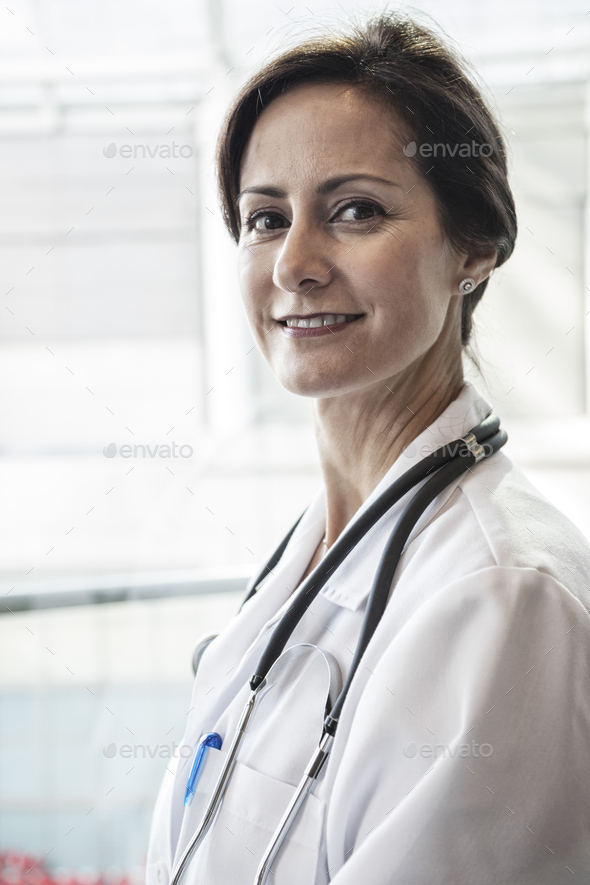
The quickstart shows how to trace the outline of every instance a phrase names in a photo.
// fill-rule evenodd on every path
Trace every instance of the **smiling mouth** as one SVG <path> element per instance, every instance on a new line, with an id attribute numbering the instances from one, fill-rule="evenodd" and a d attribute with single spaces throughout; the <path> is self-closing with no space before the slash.
<path id="1" fill-rule="evenodd" d="M 287 328 L 311 329 L 318 328 L 325 326 L 331 326 L 354 322 L 356 320 L 360 318 L 364 314 L 337 314 L 321 313 L 304 317 L 296 316 L 290 316 L 278 320 L 279 324 Z"/>

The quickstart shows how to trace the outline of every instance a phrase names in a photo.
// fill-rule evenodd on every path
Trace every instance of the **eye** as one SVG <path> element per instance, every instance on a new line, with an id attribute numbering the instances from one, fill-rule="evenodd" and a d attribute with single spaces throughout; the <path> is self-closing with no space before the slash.
<path id="1" fill-rule="evenodd" d="M 367 221 L 375 218 L 376 216 L 385 214 L 383 209 L 376 204 L 369 202 L 354 201 L 346 205 L 339 210 L 333 218 L 340 221 L 349 222 L 358 222 Z"/>
<path id="2" fill-rule="evenodd" d="M 259 232 L 268 231 L 272 231 L 280 229 L 284 226 L 285 218 L 277 213 L 260 210 L 249 215 L 246 220 L 246 228 L 250 231 L 254 230 Z"/>

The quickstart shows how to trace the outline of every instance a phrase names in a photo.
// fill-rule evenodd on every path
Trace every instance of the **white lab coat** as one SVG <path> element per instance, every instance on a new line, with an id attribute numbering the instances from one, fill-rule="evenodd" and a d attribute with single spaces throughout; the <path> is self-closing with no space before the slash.
<path id="1" fill-rule="evenodd" d="M 412 532 L 396 574 L 389 604 L 349 691 L 329 761 L 273 867 L 272 885 L 549 885 L 590 880 L 590 546 L 574 526 L 539 493 L 501 451 L 446 489 L 430 506 Z M 185 873 L 184 885 L 251 885 L 261 856 L 320 736 L 326 695 L 325 679 L 311 659 L 273 687 L 265 706 L 254 717 L 219 817 Z M 268 638 L 269 629 L 285 609 L 324 531 L 324 489 L 311 503 L 274 572 L 205 652 L 195 682 L 184 743 L 196 744 L 203 733 L 217 730 L 228 744 L 249 691 L 247 684 Z M 406 499 L 402 499 L 364 538 L 332 576 L 294 632 L 289 644 L 313 643 L 335 655 L 344 677 L 350 664 L 379 557 Z M 185 811 L 183 798 L 191 760 L 176 759 L 173 773 L 166 772 L 154 814 L 148 857 L 148 885 L 167 885 L 172 868 L 193 833 L 224 756 L 223 750 L 209 750 L 194 803 Z M 472 384 L 466 384 L 456 401 L 400 456 L 354 518 L 400 475 L 429 452 L 469 431 L 491 408 Z"/>

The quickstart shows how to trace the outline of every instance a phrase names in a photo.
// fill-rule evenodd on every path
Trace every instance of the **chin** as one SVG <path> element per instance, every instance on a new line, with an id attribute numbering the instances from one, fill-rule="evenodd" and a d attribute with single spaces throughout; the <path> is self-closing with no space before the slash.
<path id="1" fill-rule="evenodd" d="M 352 391 L 361 386 L 358 379 L 345 378 L 335 379 L 333 373 L 321 372 L 310 378 L 310 374 L 298 375 L 293 373 L 277 374 L 278 381 L 286 390 L 295 395 L 314 399 L 335 396 Z"/>
<path id="2" fill-rule="evenodd" d="M 279 377 L 278 379 L 282 387 L 292 394 L 303 397 L 312 398 L 316 398 L 325 394 L 325 384 L 317 383 L 311 383 L 307 380 L 295 379 L 291 377 L 286 379 Z"/>

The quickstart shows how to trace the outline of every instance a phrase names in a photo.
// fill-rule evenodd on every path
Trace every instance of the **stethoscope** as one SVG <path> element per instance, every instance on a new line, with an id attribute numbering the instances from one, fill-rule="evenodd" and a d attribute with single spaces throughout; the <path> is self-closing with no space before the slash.
<path id="1" fill-rule="evenodd" d="M 234 768 L 240 746 L 258 700 L 265 689 L 271 668 L 283 653 L 286 644 L 301 619 L 332 573 L 380 518 L 406 494 L 422 481 L 427 480 L 404 508 L 384 548 L 368 599 L 366 610 L 352 663 L 342 689 L 326 714 L 321 739 L 265 852 L 256 873 L 255 885 L 262 885 L 305 799 L 321 772 L 329 755 L 346 697 L 363 655 L 385 611 L 395 571 L 409 536 L 421 516 L 432 501 L 447 487 L 483 459 L 492 455 L 506 443 L 507 436 L 496 416 L 489 416 L 465 436 L 447 444 L 426 457 L 393 482 L 337 540 L 317 566 L 302 583 L 288 608 L 277 623 L 249 684 L 251 691 L 239 721 L 223 766 L 198 828 L 183 853 L 172 876 L 170 885 L 178 885 L 194 853 L 208 832 L 220 807 Z M 300 516 L 258 575 L 244 603 L 256 593 L 259 585 L 278 563 L 301 518 Z"/>

